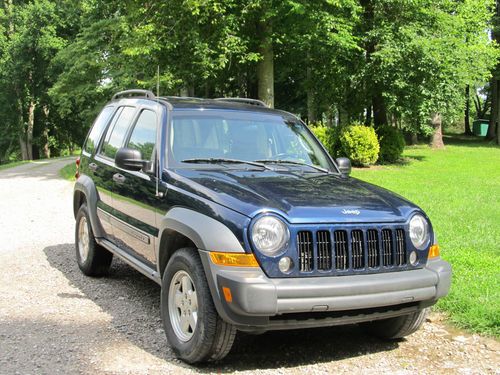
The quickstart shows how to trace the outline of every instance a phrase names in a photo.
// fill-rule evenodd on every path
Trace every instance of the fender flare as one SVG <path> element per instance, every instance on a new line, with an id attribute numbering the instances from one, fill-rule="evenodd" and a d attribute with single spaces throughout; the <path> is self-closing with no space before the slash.
<path id="1" fill-rule="evenodd" d="M 104 231 L 101 225 L 97 215 L 97 211 L 98 193 L 94 183 L 91 178 L 85 175 L 80 175 L 80 177 L 76 180 L 74 188 L 73 200 L 73 204 L 75 216 L 78 209 L 77 205 L 78 203 L 76 199 L 78 192 L 84 195 L 86 200 L 91 224 L 93 232 L 95 237 L 104 237 Z"/>
<path id="2" fill-rule="evenodd" d="M 161 238 L 167 230 L 173 230 L 178 232 L 191 240 L 198 249 L 208 251 L 245 252 L 241 244 L 232 231 L 222 223 L 208 216 L 187 208 L 181 207 L 174 207 L 168 211 L 159 224 L 159 228 L 160 238 L 157 242 L 156 254 L 158 260 L 161 243 Z"/>

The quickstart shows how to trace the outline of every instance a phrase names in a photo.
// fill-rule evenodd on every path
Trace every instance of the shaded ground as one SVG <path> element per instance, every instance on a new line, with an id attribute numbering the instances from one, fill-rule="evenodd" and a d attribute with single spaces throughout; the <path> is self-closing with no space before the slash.
<path id="1" fill-rule="evenodd" d="M 240 335 L 227 359 L 216 365 L 196 367 L 187 366 L 174 358 L 168 346 L 159 317 L 159 287 L 121 262 L 115 260 L 109 277 L 98 279 L 87 278 L 80 273 L 74 260 L 74 220 L 72 212 L 72 184 L 58 177 L 58 171 L 68 160 L 24 165 L 0 172 L 0 374 L 26 373 L 47 374 L 67 373 L 108 374 L 212 373 L 240 372 L 263 373 L 388 373 L 411 374 L 416 373 L 500 373 L 499 345 L 496 341 L 453 331 L 442 324 L 438 315 L 433 315 L 421 331 L 400 342 L 386 343 L 366 336 L 355 326 L 311 330 L 267 333 L 259 336 Z"/>

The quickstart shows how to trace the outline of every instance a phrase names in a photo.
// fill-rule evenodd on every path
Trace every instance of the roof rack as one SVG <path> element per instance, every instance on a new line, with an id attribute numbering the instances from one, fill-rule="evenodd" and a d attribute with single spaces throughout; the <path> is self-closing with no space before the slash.
<path id="1" fill-rule="evenodd" d="M 127 90 L 119 92 L 113 95 L 112 100 L 118 99 L 119 97 L 126 96 L 136 95 L 139 96 L 143 96 L 149 99 L 154 99 L 155 95 L 152 91 L 139 89 L 130 89 L 132 90 Z"/>
<path id="2" fill-rule="evenodd" d="M 233 102 L 237 102 L 262 107 L 267 107 L 267 106 L 263 101 L 254 99 L 246 98 L 216 98 L 213 100 L 222 101 Z"/>

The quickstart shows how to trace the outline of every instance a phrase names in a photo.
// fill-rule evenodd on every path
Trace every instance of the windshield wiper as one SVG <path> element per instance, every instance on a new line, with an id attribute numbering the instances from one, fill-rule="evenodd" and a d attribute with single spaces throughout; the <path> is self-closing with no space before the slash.
<path id="1" fill-rule="evenodd" d="M 272 159 L 262 159 L 260 160 L 256 160 L 253 162 L 260 163 L 264 163 L 285 164 L 290 164 L 306 166 L 310 167 L 322 172 L 327 173 L 331 173 L 329 170 L 313 165 L 297 161 L 288 160 Z"/>
<path id="2" fill-rule="evenodd" d="M 272 169 L 262 163 L 242 160 L 237 159 L 221 158 L 192 158 L 190 159 L 186 159 L 181 161 L 181 162 L 186 163 L 208 163 L 212 164 L 223 163 L 242 164 L 246 164 L 259 167 L 270 170 Z"/>

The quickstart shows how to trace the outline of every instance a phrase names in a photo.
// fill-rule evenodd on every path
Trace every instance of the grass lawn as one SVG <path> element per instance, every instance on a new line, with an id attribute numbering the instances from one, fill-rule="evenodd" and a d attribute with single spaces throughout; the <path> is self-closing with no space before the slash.
<path id="1" fill-rule="evenodd" d="M 76 166 L 74 160 L 72 160 L 71 163 L 65 166 L 59 170 L 59 173 L 61 177 L 69 181 L 75 181 Z"/>
<path id="2" fill-rule="evenodd" d="M 451 262 L 453 269 L 453 282 L 449 296 L 439 301 L 437 308 L 447 313 L 451 321 L 458 326 L 476 332 L 500 337 L 500 148 L 477 141 L 446 137 L 446 150 L 432 150 L 426 146 L 408 147 L 403 154 L 408 164 L 399 166 L 387 166 L 366 170 L 358 169 L 353 171 L 353 176 L 397 192 L 420 206 L 429 216 L 435 229 L 443 258 Z"/>

